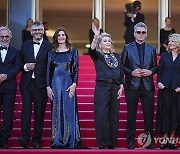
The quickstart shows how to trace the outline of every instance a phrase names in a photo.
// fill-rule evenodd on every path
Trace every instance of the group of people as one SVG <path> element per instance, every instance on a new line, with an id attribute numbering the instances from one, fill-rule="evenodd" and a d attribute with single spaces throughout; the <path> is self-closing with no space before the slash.
<path id="1" fill-rule="evenodd" d="M 44 25 L 38 21 L 37 22 L 33 22 L 30 28 L 30 32 L 32 36 L 32 41 L 31 39 L 23 43 L 20 51 L 14 48 L 9 45 L 12 34 L 10 30 L 6 27 L 0 27 L 0 49 L 1 53 L 0 70 L 0 107 L 3 108 L 3 123 L 0 132 L 0 146 L 4 149 L 8 148 L 8 139 L 13 127 L 13 119 L 15 99 L 17 86 L 16 80 L 16 76 L 21 70 L 20 88 L 22 100 L 21 125 L 21 129 L 22 135 L 17 139 L 18 144 L 24 148 L 29 148 L 29 144 L 31 139 L 30 133 L 31 127 L 32 102 L 34 102 L 34 133 L 32 138 L 33 144 L 33 148 L 37 149 L 41 148 L 42 133 L 45 113 L 48 97 L 50 98 L 52 105 L 52 120 L 51 143 L 51 148 L 72 148 L 70 149 L 79 148 L 77 149 L 88 148 L 82 144 L 79 126 L 77 107 L 76 86 L 78 79 L 78 50 L 71 46 L 67 32 L 64 28 L 58 28 L 53 37 L 53 42 L 52 44 L 43 38 L 44 30 Z"/>
<path id="2" fill-rule="evenodd" d="M 180 121 L 180 70 L 180 59 L 179 55 L 180 49 L 180 34 L 173 34 L 169 35 L 168 52 L 162 54 L 158 67 L 157 62 L 156 49 L 145 42 L 148 28 L 143 22 L 139 22 L 134 26 L 133 35 L 135 40 L 130 43 L 125 45 L 121 55 L 114 52 L 111 36 L 108 33 L 102 32 L 93 22 L 92 27 L 93 37 L 90 49 L 90 56 L 94 63 L 96 72 L 96 83 L 94 97 L 94 117 L 97 142 L 99 149 L 114 149 L 117 143 L 118 131 L 120 99 L 124 88 L 127 105 L 127 149 L 135 149 L 136 118 L 138 102 L 141 101 L 144 118 L 144 132 L 150 134 L 151 139 L 151 143 L 145 147 L 148 149 L 154 149 L 153 125 L 154 107 L 154 93 L 155 89 L 153 77 L 157 72 L 158 78 L 158 101 L 156 127 L 156 132 L 164 134 L 164 141 L 159 147 L 163 149 L 168 148 L 173 149 L 177 148 L 174 138 L 175 133 L 179 131 Z M 77 105 L 76 86 L 78 82 L 78 50 L 72 47 L 69 41 L 69 37 L 67 32 L 62 26 L 55 31 L 52 44 L 43 38 L 44 30 L 44 26 L 41 22 L 37 21 L 32 23 L 30 30 L 32 37 L 30 40 L 23 42 L 20 52 L 9 45 L 12 35 L 11 31 L 6 27 L 0 27 L 0 49 L 1 53 L 0 62 L 0 107 L 3 108 L 3 124 L 0 130 L 0 146 L 5 149 L 8 148 L 8 139 L 13 128 L 13 119 L 15 99 L 17 86 L 16 80 L 16 76 L 21 70 L 20 88 L 22 100 L 21 125 L 21 130 L 22 134 L 18 139 L 18 144 L 24 148 L 29 148 L 29 144 L 31 139 L 30 132 L 32 108 L 32 102 L 34 102 L 34 133 L 32 138 L 33 144 L 33 148 L 37 149 L 41 148 L 42 133 L 45 113 L 48 96 L 51 101 L 51 110 L 52 116 L 50 146 L 54 149 L 77 149 L 88 148 L 82 144 Z"/>
<path id="3" fill-rule="evenodd" d="M 162 54 L 158 67 L 157 62 L 157 55 L 155 47 L 145 43 L 148 28 L 143 22 L 139 22 L 134 27 L 133 33 L 135 40 L 130 43 L 125 45 L 120 58 L 113 50 L 111 36 L 105 32 L 100 34 L 100 30 L 96 28 L 95 24 L 92 25 L 92 29 L 95 35 L 92 41 L 90 55 L 94 63 L 96 71 L 96 84 L 94 98 L 95 131 L 96 129 L 97 142 L 100 149 L 112 149 L 116 146 L 117 138 L 119 115 L 119 104 L 118 100 L 121 96 L 123 87 L 124 87 L 127 106 L 127 149 L 135 149 L 135 143 L 136 117 L 139 98 L 141 101 L 144 118 L 144 132 L 149 135 L 151 142 L 144 146 L 148 149 L 155 149 L 153 131 L 154 103 L 154 95 L 155 87 L 153 77 L 157 72 L 158 80 L 158 95 L 156 125 L 156 132 L 163 134 L 163 141 L 160 146 L 161 149 L 177 149 L 176 141 L 174 137 L 176 132 L 179 133 L 180 119 L 180 76 L 179 66 L 180 62 L 179 54 L 180 52 L 180 34 L 171 34 L 169 37 L 167 53 Z M 125 75 L 125 81 L 123 80 Z"/>

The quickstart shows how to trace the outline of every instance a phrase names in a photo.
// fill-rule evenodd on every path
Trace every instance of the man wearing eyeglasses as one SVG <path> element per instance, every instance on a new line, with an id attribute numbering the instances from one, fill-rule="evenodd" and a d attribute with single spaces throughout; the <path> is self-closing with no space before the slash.
<path id="1" fill-rule="evenodd" d="M 47 59 L 48 53 L 51 49 L 52 48 L 51 44 L 47 41 L 43 39 L 44 29 L 44 25 L 40 22 L 37 21 L 32 24 L 31 29 L 31 35 L 33 36 L 33 40 L 29 40 L 23 43 L 22 45 L 20 55 L 21 53 L 22 69 L 22 74 L 20 83 L 20 87 L 22 99 L 21 125 L 22 136 L 18 138 L 18 144 L 20 145 L 24 148 L 29 148 L 30 137 L 31 123 L 32 106 L 32 102 L 34 102 L 34 134 L 32 139 L 33 143 L 33 148 L 37 149 L 41 148 L 41 139 L 43 127 L 44 120 L 44 116 L 47 102 L 46 81 L 46 75 Z"/>
<path id="2" fill-rule="evenodd" d="M 121 56 L 123 68 L 125 75 L 125 96 L 127 104 L 127 137 L 128 149 L 134 149 L 135 136 L 136 124 L 136 115 L 138 106 L 139 98 L 141 101 L 144 118 L 144 130 L 146 135 L 149 135 L 150 142 L 145 147 L 148 149 L 152 149 L 154 148 L 153 137 L 152 132 L 153 134 L 153 125 L 154 103 L 154 93 L 155 89 L 153 80 L 153 76 L 157 71 L 157 60 L 155 47 L 152 46 L 144 42 L 147 36 L 147 26 L 142 22 L 138 22 L 134 27 L 134 33 L 135 41 L 125 46 L 122 52 L 122 56 Z"/>
<path id="3" fill-rule="evenodd" d="M 18 50 L 14 48 L 9 45 L 12 35 L 11 31 L 6 27 L 1 26 L 0 29 L 0 116 L 1 114 L 1 110 L 3 110 L 3 122 L 1 126 L 0 127 L 0 147 L 4 149 L 8 149 L 8 139 L 13 128 L 13 122 L 14 108 L 16 92 L 17 89 L 16 76 L 19 73 L 21 64 L 20 59 L 19 50 Z"/>

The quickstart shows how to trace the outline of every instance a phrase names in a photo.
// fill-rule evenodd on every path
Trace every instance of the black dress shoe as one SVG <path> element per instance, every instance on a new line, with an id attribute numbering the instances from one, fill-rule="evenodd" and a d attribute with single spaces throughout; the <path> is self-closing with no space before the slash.
<path id="1" fill-rule="evenodd" d="M 108 149 L 104 146 L 99 146 L 99 149 Z"/>
<path id="2" fill-rule="evenodd" d="M 41 149 L 42 148 L 39 142 L 34 142 L 33 148 L 36 149 Z"/>
<path id="3" fill-rule="evenodd" d="M 5 144 L 1 144 L 2 149 L 8 149 L 9 148 L 8 144 L 4 143 Z"/>
<path id="4" fill-rule="evenodd" d="M 110 145 L 109 147 L 108 145 L 108 149 L 114 149 L 114 146 Z"/>
<path id="5" fill-rule="evenodd" d="M 90 149 L 90 148 L 82 144 L 79 144 L 79 145 L 74 148 L 76 149 Z"/>
<path id="6" fill-rule="evenodd" d="M 29 148 L 28 142 L 27 142 L 25 138 L 21 137 L 19 137 L 17 141 L 19 145 L 26 149 Z"/>
<path id="7" fill-rule="evenodd" d="M 135 147 L 134 146 L 134 142 L 131 141 L 129 142 L 128 143 L 127 149 L 134 149 Z"/>
<path id="8" fill-rule="evenodd" d="M 160 149 L 167 149 L 169 147 L 168 144 L 169 143 L 163 143 L 161 144 L 160 145 Z"/>
<path id="9" fill-rule="evenodd" d="M 178 149 L 177 145 L 174 143 L 169 143 L 169 149 Z"/>

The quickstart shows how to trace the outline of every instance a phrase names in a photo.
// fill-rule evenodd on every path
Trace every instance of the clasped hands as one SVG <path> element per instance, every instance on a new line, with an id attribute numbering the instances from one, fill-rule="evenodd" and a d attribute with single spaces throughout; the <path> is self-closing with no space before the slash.
<path id="1" fill-rule="evenodd" d="M 150 76 L 152 73 L 152 71 L 147 69 L 142 69 L 138 68 L 133 71 L 132 72 L 132 76 L 137 77 L 143 77 Z"/>

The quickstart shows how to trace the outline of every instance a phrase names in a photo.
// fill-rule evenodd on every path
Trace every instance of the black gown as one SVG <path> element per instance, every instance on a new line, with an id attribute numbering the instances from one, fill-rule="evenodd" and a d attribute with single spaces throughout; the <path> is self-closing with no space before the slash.
<path id="1" fill-rule="evenodd" d="M 167 51 L 163 45 L 164 44 L 168 45 L 168 39 L 169 35 L 173 34 L 174 32 L 175 34 L 175 29 L 173 28 L 169 31 L 164 30 L 166 29 L 161 29 L 160 32 L 160 55 L 163 53 L 167 52 Z"/>
<path id="2" fill-rule="evenodd" d="M 52 51 L 50 52 L 48 57 L 47 76 L 47 86 L 51 87 L 54 93 L 53 101 L 52 102 L 52 122 L 51 143 L 51 147 L 54 148 L 71 148 L 73 149 L 77 147 L 81 142 L 80 132 L 79 125 L 78 117 L 77 104 L 77 100 L 76 95 L 71 98 L 69 96 L 69 91 L 65 91 L 69 88 L 68 87 L 72 85 L 72 83 L 77 83 L 78 77 L 78 52 L 74 47 L 71 51 L 63 52 L 56 52 Z"/>
<path id="3" fill-rule="evenodd" d="M 167 56 L 172 53 L 166 53 L 161 55 L 163 56 L 161 57 L 158 72 L 158 82 L 162 82 L 165 87 L 164 89 L 159 89 L 158 92 L 157 114 L 156 117 L 156 132 L 159 133 L 163 134 L 165 133 L 169 133 L 174 130 L 176 130 L 177 133 L 180 133 L 180 126 L 179 128 L 180 120 L 180 94 L 176 92 L 175 91 L 173 87 L 174 83 L 174 82 L 178 82 L 180 81 L 172 81 L 177 79 L 172 78 L 175 77 L 179 78 L 177 75 L 177 70 L 179 70 L 179 55 L 173 63 L 172 56 L 171 57 L 171 61 L 168 61 Z M 168 79 L 169 77 L 170 76 L 171 76 L 169 86 L 166 86 L 165 79 L 165 78 Z M 167 72 L 171 72 L 168 76 Z"/>

